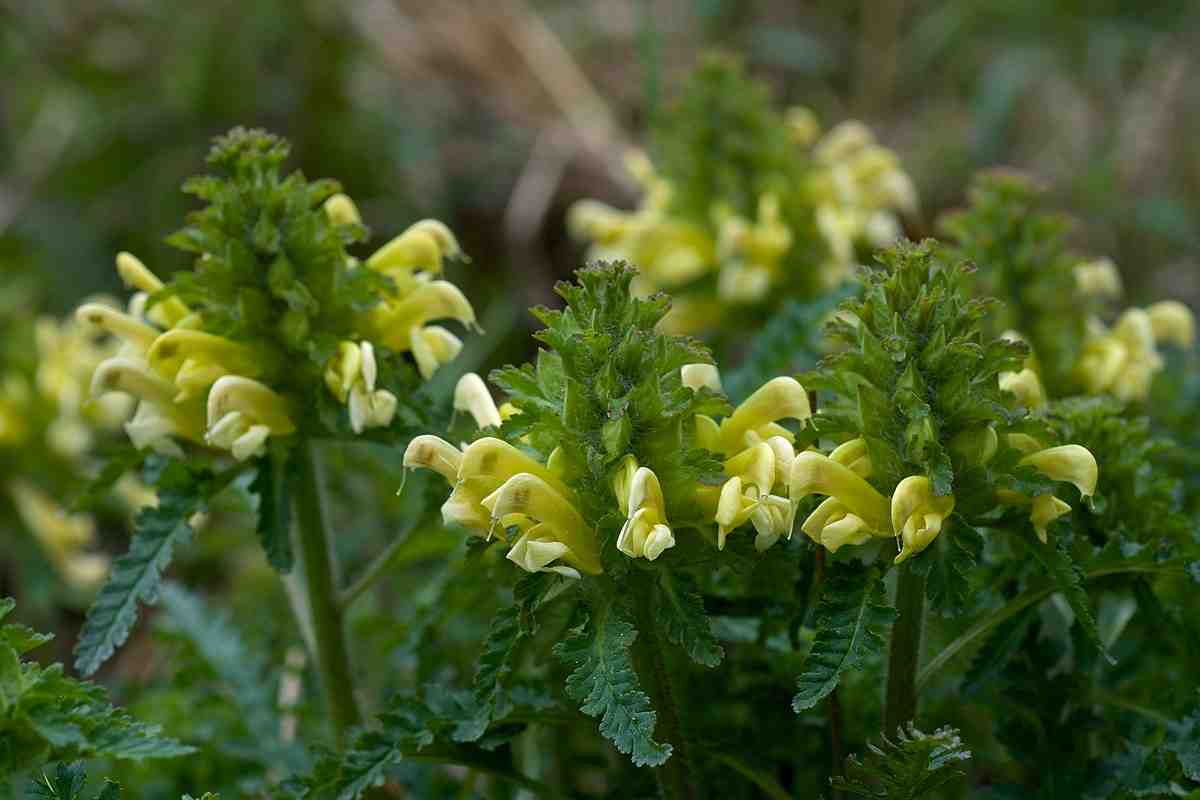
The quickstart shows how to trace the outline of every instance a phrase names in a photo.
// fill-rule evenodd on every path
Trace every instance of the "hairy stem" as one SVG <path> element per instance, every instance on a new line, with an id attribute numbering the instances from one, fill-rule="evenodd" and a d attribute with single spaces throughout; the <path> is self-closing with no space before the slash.
<path id="1" fill-rule="evenodd" d="M 317 665 L 320 682 L 334 727 L 339 747 L 343 745 L 347 730 L 360 722 L 361 716 L 353 691 L 353 684 L 343 616 L 338 602 L 336 562 L 325 520 L 316 447 L 310 440 L 299 445 L 294 456 L 298 461 L 298 489 L 295 493 L 295 518 L 294 537 L 313 633 L 315 648 L 313 655 Z"/>
<path id="2" fill-rule="evenodd" d="M 917 574 L 907 562 L 899 570 L 896 600 L 898 618 L 892 629 L 890 646 L 885 711 L 885 733 L 889 736 L 916 717 L 918 704 L 917 681 L 924 621 L 926 576 Z"/>
<path id="3" fill-rule="evenodd" d="M 657 732 L 660 738 L 673 746 L 673 753 L 666 763 L 655 771 L 662 797 L 668 800 L 694 800 L 700 796 L 695 781 L 691 760 L 690 745 L 685 736 L 678 712 L 678 705 L 670 674 L 666 668 L 657 618 L 653 615 L 647 591 L 638 604 L 638 636 L 635 642 L 641 679 L 649 692 L 657 715 Z"/>

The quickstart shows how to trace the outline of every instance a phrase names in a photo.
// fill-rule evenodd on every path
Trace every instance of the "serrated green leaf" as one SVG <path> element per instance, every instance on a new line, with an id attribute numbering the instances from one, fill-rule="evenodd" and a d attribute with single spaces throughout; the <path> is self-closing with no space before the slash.
<path id="1" fill-rule="evenodd" d="M 1085 573 L 1075 562 L 1069 553 L 1064 539 L 1057 539 L 1049 544 L 1030 543 L 1031 549 L 1070 606 L 1075 615 L 1076 620 L 1087 639 L 1109 663 L 1115 663 L 1115 659 L 1109 653 L 1102 639 L 1091 607 L 1091 603 L 1084 585 Z"/>
<path id="2" fill-rule="evenodd" d="M 287 445 L 273 444 L 266 455 L 259 459 L 257 471 L 248 489 L 258 497 L 257 531 L 261 545 L 269 563 L 279 572 L 288 573 L 293 565 L 293 555 L 291 543 L 291 473 L 289 469 L 290 461 Z"/>
<path id="3" fill-rule="evenodd" d="M 896 610 L 887 605 L 882 580 L 878 571 L 838 567 L 827 572 L 816 617 L 817 631 L 802 672 L 797 681 L 798 691 L 792 702 L 793 710 L 798 713 L 812 707 L 836 688 L 843 672 L 860 664 L 868 657 L 882 652 L 886 644 L 879 628 L 888 626 L 896 620 Z"/>
<path id="4" fill-rule="evenodd" d="M 632 661 L 632 646 L 638 635 L 637 628 L 615 601 L 605 601 L 599 605 L 554 648 L 554 652 L 572 671 L 566 681 L 566 694 L 579 703 L 581 712 L 600 719 L 600 733 L 622 753 L 630 756 L 635 766 L 660 766 L 672 755 L 672 745 L 654 741 L 653 736 L 657 715 L 651 708 L 650 700 L 641 687 Z"/>
<path id="5" fill-rule="evenodd" d="M 139 603 L 152 604 L 156 602 L 163 571 L 170 563 L 176 547 L 189 541 L 192 534 L 189 518 L 204 507 L 205 502 L 234 478 L 234 472 L 215 477 L 205 472 L 193 472 L 180 462 L 162 461 L 147 461 L 147 476 L 157 487 L 158 506 L 141 509 L 135 521 L 133 537 L 128 553 L 115 561 L 108 579 L 89 611 L 76 647 L 76 668 L 85 675 L 93 674 L 126 640 L 137 619 Z"/>
<path id="6" fill-rule="evenodd" d="M 662 625 L 668 640 L 673 644 L 681 647 L 692 661 L 705 667 L 714 667 L 721 663 L 724 656 L 724 650 L 717 641 L 705 611 L 702 597 L 684 576 L 667 570 L 661 570 L 655 583 L 655 616 Z"/>

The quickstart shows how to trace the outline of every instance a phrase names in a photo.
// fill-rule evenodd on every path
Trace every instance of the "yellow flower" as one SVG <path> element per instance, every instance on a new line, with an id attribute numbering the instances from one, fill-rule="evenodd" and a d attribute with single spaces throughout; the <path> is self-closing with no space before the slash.
<path id="1" fill-rule="evenodd" d="M 894 561 L 898 564 L 927 548 L 940 533 L 946 518 L 954 511 L 955 499 L 953 495 L 938 496 L 933 493 L 931 482 L 926 476 L 914 475 L 901 480 L 893 492 L 891 503 L 891 517 L 893 533 L 902 541 L 902 549 Z"/>
<path id="2" fill-rule="evenodd" d="M 476 373 L 467 373 L 457 382 L 454 394 L 453 405 L 455 411 L 470 413 L 478 428 L 500 427 L 504 420 L 483 380 Z"/>
<path id="3" fill-rule="evenodd" d="M 784 121 L 788 129 L 790 137 L 793 143 L 800 147 L 807 147 L 815 141 L 820 134 L 820 125 L 815 113 L 807 107 L 796 106 L 785 110 Z"/>
<path id="4" fill-rule="evenodd" d="M 804 423 L 812 416 L 807 392 L 797 381 L 789 377 L 777 377 L 767 382 L 738 406 L 732 414 L 721 422 L 716 432 L 715 446 L 710 448 L 726 454 L 733 453 L 774 435 L 781 435 L 791 440 L 791 433 L 775 423 L 784 419 L 794 419 Z"/>
<path id="5" fill-rule="evenodd" d="M 251 379 L 239 376 L 228 375 L 219 379 L 210 390 L 207 402 L 207 429 L 204 440 L 212 446 L 230 451 L 236 460 L 242 461 L 263 454 L 268 436 L 295 433 L 295 426 L 288 413 L 286 400 L 266 386 Z"/>
<path id="6" fill-rule="evenodd" d="M 326 200 L 323 205 L 324 210 L 331 221 L 339 225 L 362 224 L 362 220 L 356 205 L 351 198 L 342 193 L 337 193 Z"/>
<path id="7" fill-rule="evenodd" d="M 430 469 L 441 475 L 452 485 L 457 481 L 462 463 L 462 453 L 459 449 L 437 436 L 427 434 L 416 437 L 410 441 L 403 458 L 403 467 L 408 468 L 423 468 Z"/>
<path id="8" fill-rule="evenodd" d="M 1039 377 L 1033 369 L 1027 367 L 1017 372 L 1001 372 L 998 377 L 1000 390 L 1014 394 L 1020 403 L 1031 411 L 1041 409 L 1045 404 L 1045 396 Z"/>
<path id="9" fill-rule="evenodd" d="M 720 491 L 716 510 L 714 514 L 714 520 L 718 525 L 718 549 L 724 549 L 728 533 L 749 521 L 758 507 L 757 490 L 752 487 L 743 487 L 741 477 L 734 476 L 725 482 Z"/>
<path id="10" fill-rule="evenodd" d="M 138 301 L 144 304 L 146 297 L 164 289 L 164 283 L 138 259 L 128 252 L 120 252 L 116 257 L 116 267 L 119 275 L 127 286 L 138 290 L 142 293 Z M 175 297 L 169 297 L 154 306 L 149 312 L 148 316 L 151 321 L 163 328 L 174 327 L 189 315 L 190 311 L 184 303 Z"/>
<path id="11" fill-rule="evenodd" d="M 1019 465 L 1028 465 L 1052 480 L 1073 483 L 1084 498 L 1094 494 L 1098 481 L 1098 466 L 1092 453 L 1080 445 L 1072 444 L 1043 449 L 1037 441 L 1023 434 L 1009 434 L 1008 439 L 1010 446 L 1027 453 L 1020 461 Z M 1029 505 L 1031 521 L 1040 540 L 1046 543 L 1048 524 L 1071 511 L 1071 506 L 1049 492 L 1032 498 L 1017 492 L 1004 490 L 997 493 L 997 498 L 1002 504 L 1020 506 Z"/>
<path id="12" fill-rule="evenodd" d="M 368 267 L 391 277 L 400 284 L 417 272 L 441 274 L 444 259 L 462 257 L 462 251 L 455 236 L 445 224 L 436 220 L 426 219 L 415 223 L 377 250 L 365 263 Z"/>
<path id="13" fill-rule="evenodd" d="M 628 481 L 628 494 L 622 505 L 627 514 L 627 519 L 620 532 L 616 545 L 619 550 L 632 558 L 643 557 L 653 562 L 663 551 L 675 546 L 675 540 L 666 516 L 665 500 L 657 477 L 653 471 L 645 467 L 639 467 Z M 622 486 L 614 487 L 619 491 Z"/>
<path id="14" fill-rule="evenodd" d="M 41 491 L 23 482 L 16 482 L 10 488 L 14 504 L 23 522 L 37 540 L 47 558 L 59 571 L 69 586 L 84 591 L 96 588 L 104 579 L 108 571 L 109 561 L 106 555 L 88 552 L 87 548 L 95 543 L 95 522 L 89 515 L 69 514 Z"/>
<path id="15" fill-rule="evenodd" d="M 1091 261 L 1078 263 L 1073 269 L 1077 289 L 1082 295 L 1109 298 L 1119 298 L 1122 293 L 1122 283 L 1120 275 L 1113 261 L 1107 258 L 1103 258 Z"/>
<path id="16" fill-rule="evenodd" d="M 366 322 L 372 333 L 372 339 L 397 352 L 413 351 L 422 353 L 419 365 L 423 376 L 428 377 L 439 366 L 457 354 L 461 346 L 447 339 L 444 333 L 427 334 L 426 322 L 442 319 L 454 319 L 469 327 L 475 327 L 474 310 L 467 299 L 457 287 L 446 281 L 434 280 L 417 282 L 411 291 L 398 298 L 385 300 L 368 312 Z"/>
<path id="17" fill-rule="evenodd" d="M 1109 393 L 1124 401 L 1145 399 L 1154 377 L 1164 364 L 1156 348 L 1156 333 L 1180 342 L 1191 342 L 1190 313 L 1170 305 L 1163 307 L 1160 303 L 1154 316 L 1146 310 L 1134 308 L 1124 311 L 1110 332 L 1098 321 L 1092 320 L 1076 373 L 1090 394 Z"/>
<path id="18" fill-rule="evenodd" d="M 92 376 L 91 395 L 98 398 L 108 392 L 123 392 L 137 398 L 139 402 L 133 418 L 125 424 L 125 431 L 136 448 L 141 449 L 149 448 L 168 455 L 182 457 L 182 451 L 171 437 L 176 437 L 199 443 L 204 443 L 204 426 L 203 407 L 197 400 L 175 403 L 176 388 L 174 384 L 149 368 L 143 360 L 131 357 L 115 357 L 101 363 Z"/>
<path id="19" fill-rule="evenodd" d="M 1184 348 L 1189 348 L 1193 345 L 1195 336 L 1195 322 L 1191 311 L 1183 304 L 1177 301 L 1161 301 L 1146 308 L 1155 340 L 1170 342 Z"/>
<path id="20" fill-rule="evenodd" d="M 529 572 L 550 571 L 579 578 L 579 571 L 599 575 L 602 570 L 594 534 L 569 499 L 540 477 L 529 473 L 518 473 L 481 501 L 495 524 L 517 515 L 533 520 L 535 524 L 525 530 L 510 550 L 507 558 Z M 556 560 L 562 560 L 566 565 L 549 566 Z"/>
<path id="21" fill-rule="evenodd" d="M 845 543 L 861 543 L 870 535 L 885 536 L 891 533 L 889 500 L 869 484 L 858 470 L 869 472 L 869 460 L 864 464 L 865 446 L 855 443 L 841 452 L 837 460 L 814 451 L 804 451 L 795 457 L 790 477 L 789 498 L 794 508 L 806 497 L 812 494 L 825 495 L 837 503 L 823 502 L 802 525 L 802 530 L 817 542 L 833 550 Z M 854 463 L 855 469 L 842 462 Z"/>
<path id="22" fill-rule="evenodd" d="M 385 427 L 391 423 L 397 409 L 397 398 L 389 391 L 375 388 L 377 377 L 377 366 L 373 346 L 367 340 L 359 343 L 344 341 L 339 344 L 338 352 L 326 369 L 324 376 L 327 387 L 339 401 L 348 405 L 351 427 L 356 434 L 361 434 L 365 429 L 373 427 Z"/>

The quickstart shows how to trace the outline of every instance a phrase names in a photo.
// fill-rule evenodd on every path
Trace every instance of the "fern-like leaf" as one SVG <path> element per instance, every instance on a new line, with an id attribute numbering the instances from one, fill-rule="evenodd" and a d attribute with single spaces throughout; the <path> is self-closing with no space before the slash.
<path id="1" fill-rule="evenodd" d="M 659 766 L 669 758 L 672 752 L 671 744 L 654 742 L 653 735 L 657 717 L 648 697 L 639 684 L 632 660 L 632 646 L 638 634 L 636 627 L 614 600 L 593 608 L 593 613 L 570 632 L 569 636 L 555 646 L 554 653 L 573 669 L 566 682 L 566 694 L 579 703 L 583 713 L 600 719 L 600 733 L 622 753 L 630 756 L 635 766 Z"/>
<path id="2" fill-rule="evenodd" d="M 930 734 L 923 733 L 910 724 L 907 729 L 898 731 L 894 740 L 884 736 L 881 745 L 868 744 L 868 751 L 863 757 L 851 756 L 847 759 L 844 777 L 835 777 L 831 783 L 833 788 L 856 796 L 884 800 L 918 800 L 929 796 L 932 791 L 965 774 L 959 767 L 971 759 L 971 753 L 963 744 L 957 730 L 946 726 Z"/>
<path id="3" fill-rule="evenodd" d="M 259 467 L 248 489 L 258 497 L 258 510 L 257 530 L 261 544 L 268 561 L 277 571 L 284 573 L 291 571 L 293 563 L 293 556 L 290 537 L 291 511 L 289 459 L 285 444 L 273 442 L 268 454 L 259 459 Z"/>
<path id="4" fill-rule="evenodd" d="M 843 672 L 859 664 L 871 654 L 882 652 L 885 643 L 879 628 L 889 626 L 896 618 L 896 611 L 886 604 L 882 580 L 877 570 L 858 570 L 839 568 L 828 573 L 817 612 L 817 633 L 805 663 L 805 668 L 798 680 L 798 691 L 791 706 L 797 713 L 812 707 L 836 688 Z"/>
<path id="5" fill-rule="evenodd" d="M 1084 583 L 1085 573 L 1070 555 L 1064 539 L 1059 539 L 1047 545 L 1030 544 L 1035 556 L 1055 583 L 1075 614 L 1076 620 L 1088 641 L 1093 644 L 1103 657 L 1111 663 L 1115 663 L 1115 659 L 1108 653 L 1101 636 Z"/>
<path id="6" fill-rule="evenodd" d="M 670 642 L 681 647 L 692 661 L 706 667 L 715 667 L 724 659 L 724 651 L 717 641 L 704 608 L 703 600 L 684 575 L 661 569 L 656 584 L 656 612 Z"/>
<path id="7" fill-rule="evenodd" d="M 84 675 L 91 675 L 124 643 L 137 619 L 139 603 L 154 604 L 157 600 L 163 572 L 170 564 L 176 547 L 191 540 L 192 530 L 189 520 L 208 500 L 234 477 L 231 473 L 215 477 L 206 470 L 194 470 L 178 461 L 156 461 L 148 474 L 157 489 L 158 506 L 143 509 L 138 515 L 129 551 L 114 563 L 110 576 L 89 611 L 76 648 L 76 668 Z"/>

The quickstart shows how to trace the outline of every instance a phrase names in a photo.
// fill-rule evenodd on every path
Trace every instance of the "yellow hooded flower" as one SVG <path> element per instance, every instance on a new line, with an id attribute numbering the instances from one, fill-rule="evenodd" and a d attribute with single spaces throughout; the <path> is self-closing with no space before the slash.
<path id="1" fill-rule="evenodd" d="M 475 421 L 478 428 L 500 427 L 504 420 L 483 380 L 476 373 L 467 373 L 457 382 L 454 394 L 453 406 L 456 411 L 469 413 Z"/>
<path id="2" fill-rule="evenodd" d="M 645 467 L 639 467 L 628 482 L 628 495 L 622 505 L 628 516 L 618 536 L 617 549 L 632 558 L 643 557 L 653 562 L 663 551 L 675 546 L 675 540 L 666 516 L 665 500 L 657 477 L 653 471 Z"/>
<path id="3" fill-rule="evenodd" d="M 781 419 L 797 419 L 803 424 L 812 416 L 807 392 L 797 381 L 789 377 L 777 377 L 767 382 L 738 406 L 732 414 L 721 422 L 716 432 L 716 439 L 710 448 L 726 454 L 732 454 L 777 434 L 789 439 L 793 438 L 787 430 L 776 424 Z M 701 446 L 710 447 L 707 442 Z"/>
<path id="4" fill-rule="evenodd" d="M 1089 332 L 1077 369 L 1078 377 L 1091 394 L 1110 393 L 1123 401 L 1145 399 L 1154 376 L 1163 367 L 1163 360 L 1156 350 L 1154 327 L 1150 314 L 1141 309 L 1129 309 L 1123 313 L 1111 331 L 1105 330 L 1102 324 L 1094 320 L 1090 323 Z"/>
<path id="5" fill-rule="evenodd" d="M 536 523 L 523 532 L 508 554 L 508 559 L 529 572 L 552 571 L 579 578 L 579 571 L 599 575 L 602 571 L 595 535 L 569 500 L 546 481 L 534 474 L 520 473 L 505 481 L 500 487 L 483 499 L 482 504 L 489 510 L 493 524 L 502 524 L 504 520 L 517 516 L 526 517 Z M 564 561 L 566 566 L 550 566 L 553 561 Z"/>
<path id="6" fill-rule="evenodd" d="M 474 311 L 468 300 L 457 287 L 446 281 L 418 281 L 412 290 L 399 299 L 387 299 L 368 312 L 367 322 L 373 333 L 372 339 L 397 352 L 413 351 L 422 353 L 422 375 L 430 374 L 446 360 L 456 355 L 459 349 L 442 334 L 436 332 L 431 336 L 426 333 L 426 322 L 442 319 L 454 319 L 469 327 L 474 327 L 476 323 Z"/>
<path id="7" fill-rule="evenodd" d="M 1094 494 L 1098 481 L 1098 466 L 1092 453 L 1080 445 L 1071 444 L 1042 449 L 1037 441 L 1023 434 L 1009 434 L 1009 445 L 1029 454 L 1020 459 L 1019 465 L 1028 465 L 1052 480 L 1073 483 L 1084 498 Z M 1029 505 L 1031 521 L 1040 540 L 1046 543 L 1048 524 L 1071 511 L 1071 506 L 1049 492 L 1032 498 L 1016 492 L 1004 490 L 997 493 L 997 498 L 1003 504 L 1020 506 Z"/>
<path id="8" fill-rule="evenodd" d="M 791 472 L 789 498 L 794 508 L 807 496 L 813 494 L 825 495 L 837 503 L 823 502 L 802 525 L 802 530 L 817 542 L 832 550 L 846 543 L 861 543 L 870 535 L 885 536 L 891 533 L 889 500 L 878 492 L 856 469 L 869 473 L 869 459 L 864 463 L 865 447 L 855 441 L 839 453 L 837 460 L 814 451 L 806 451 L 796 455 Z M 854 469 L 842 461 L 856 465 Z"/>
<path id="9" fill-rule="evenodd" d="M 295 433 L 295 426 L 288 413 L 286 400 L 266 386 L 251 379 L 239 376 L 228 375 L 219 379 L 209 392 L 207 403 L 207 429 L 204 440 L 212 446 L 230 451 L 240 461 L 264 454 L 267 437 Z"/>
<path id="10" fill-rule="evenodd" d="M 151 369 L 140 359 L 128 357 L 114 357 L 101 363 L 93 373 L 91 391 L 92 397 L 99 397 L 109 392 L 123 392 L 137 398 L 139 402 L 133 418 L 125 424 L 125 430 L 131 441 L 139 450 L 148 448 L 177 457 L 182 455 L 182 450 L 172 440 L 172 436 L 199 443 L 204 442 L 204 425 L 203 408 L 197 401 L 175 402 L 176 386 Z"/>
<path id="11" fill-rule="evenodd" d="M 953 495 L 938 496 L 933 493 L 932 484 L 926 476 L 914 475 L 901 480 L 893 492 L 891 503 L 892 530 L 902 543 L 901 552 L 895 557 L 895 563 L 899 564 L 928 547 L 939 534 L 947 517 L 954 511 L 955 499 Z"/>
<path id="12" fill-rule="evenodd" d="M 370 268 L 383 273 L 400 283 L 417 272 L 441 274 L 444 258 L 461 258 L 462 252 L 456 237 L 446 225 L 436 220 L 426 219 L 415 223 L 384 245 L 366 260 L 366 265 Z"/>
<path id="13" fill-rule="evenodd" d="M 1001 372 L 998 377 L 1000 390 L 1014 394 L 1020 403 L 1031 411 L 1041 409 L 1045 404 L 1045 395 L 1039 377 L 1033 369 L 1027 367 L 1017 372 Z"/>
<path id="14" fill-rule="evenodd" d="M 138 259 L 128 252 L 120 252 L 116 257 L 116 268 L 119 275 L 127 286 L 139 290 L 142 294 L 142 303 L 146 297 L 164 289 L 164 283 Z M 157 325 L 164 328 L 175 327 L 191 313 L 185 304 L 177 298 L 169 297 L 154 306 L 148 313 L 148 318 Z"/>
<path id="15" fill-rule="evenodd" d="M 367 428 L 389 426 L 394 417 L 397 406 L 397 398 L 391 392 L 381 389 L 376 389 L 377 367 L 373 346 L 367 340 L 357 344 L 344 340 L 339 346 L 338 353 L 327 366 L 324 376 L 327 387 L 339 401 L 348 405 L 351 427 L 356 434 L 360 434 Z"/>

